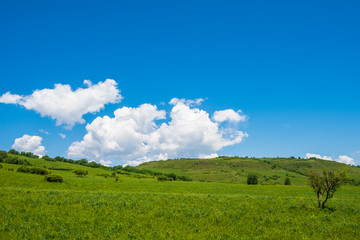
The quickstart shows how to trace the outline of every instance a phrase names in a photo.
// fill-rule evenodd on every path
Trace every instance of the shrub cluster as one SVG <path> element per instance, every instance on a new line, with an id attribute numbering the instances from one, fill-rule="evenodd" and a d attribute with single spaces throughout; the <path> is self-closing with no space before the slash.
<path id="1" fill-rule="evenodd" d="M 122 170 L 128 172 L 142 174 L 147 174 L 158 177 L 159 176 L 165 176 L 168 178 L 170 178 L 175 181 L 175 180 L 186 181 L 192 181 L 191 179 L 185 176 L 179 176 L 173 173 L 168 173 L 168 174 L 160 172 L 158 172 L 146 169 L 141 169 L 127 165 L 126 167 L 118 166 L 113 167 L 114 170 Z M 121 172 L 119 172 L 117 173 L 121 174 Z"/>
<path id="2" fill-rule="evenodd" d="M 84 176 L 88 174 L 88 171 L 86 170 L 78 169 L 73 172 L 78 176 Z"/>
<path id="3" fill-rule="evenodd" d="M 29 173 L 33 174 L 46 175 L 50 173 L 45 169 L 37 167 L 32 167 L 24 166 L 19 168 L 18 167 L 17 172 Z"/>
<path id="4" fill-rule="evenodd" d="M 258 178 L 256 174 L 249 174 L 247 177 L 247 184 L 250 185 L 257 185 L 258 183 Z"/>
<path id="5" fill-rule="evenodd" d="M 62 176 L 57 175 L 53 174 L 48 174 L 50 175 L 46 175 L 44 179 L 44 181 L 53 182 L 63 182 L 63 180 Z"/>
<path id="6" fill-rule="evenodd" d="M 161 175 L 157 177 L 157 180 L 160 181 L 173 181 L 173 178 L 168 177 L 164 175 Z"/>
<path id="7" fill-rule="evenodd" d="M 265 181 L 269 181 L 271 179 L 272 180 L 276 180 L 280 178 L 280 176 L 276 175 L 269 176 L 265 175 L 263 176 L 265 180 Z"/>

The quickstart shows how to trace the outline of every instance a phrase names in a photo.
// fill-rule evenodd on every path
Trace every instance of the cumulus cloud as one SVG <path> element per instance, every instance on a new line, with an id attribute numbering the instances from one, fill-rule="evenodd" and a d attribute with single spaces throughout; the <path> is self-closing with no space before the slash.
<path id="1" fill-rule="evenodd" d="M 326 156 L 322 156 L 318 154 L 307 153 L 306 156 L 306 158 L 314 158 L 326 160 L 334 160 L 330 157 Z"/>
<path id="2" fill-rule="evenodd" d="M 108 161 L 100 160 L 100 163 L 101 165 L 109 167 L 112 162 L 113 161 Z"/>
<path id="3" fill-rule="evenodd" d="M 67 138 L 66 137 L 66 135 L 62 133 L 59 133 L 59 136 L 63 139 Z"/>
<path id="4" fill-rule="evenodd" d="M 26 134 L 21 137 L 22 138 L 17 138 L 12 146 L 12 148 L 13 148 L 19 151 L 30 152 L 31 152 L 36 155 L 42 156 L 45 152 L 45 147 L 41 145 L 42 139 L 40 136 L 31 136 Z"/>
<path id="5" fill-rule="evenodd" d="M 213 116 L 213 120 L 220 123 L 225 121 L 234 122 L 246 121 L 246 117 L 245 115 L 241 115 L 241 111 L 235 112 L 235 111 L 231 109 L 226 109 L 228 110 L 216 111 L 215 112 Z"/>
<path id="6" fill-rule="evenodd" d="M 57 125 L 64 125 L 70 129 L 76 123 L 86 123 L 82 116 L 87 113 L 94 113 L 99 111 L 104 108 L 104 104 L 121 102 L 122 96 L 117 88 L 117 84 L 114 80 L 108 79 L 93 86 L 89 80 L 85 80 L 84 83 L 88 88 L 79 88 L 74 91 L 71 89 L 70 85 L 56 84 L 54 89 L 43 89 L 34 91 L 33 94 L 26 96 L 13 95 L 8 92 L 0 97 L 0 102 L 5 103 L 18 104 L 23 106 L 29 110 L 33 110 L 41 114 L 41 116 L 48 116 L 55 120 Z"/>
<path id="7" fill-rule="evenodd" d="M 336 159 L 334 160 L 341 163 L 343 163 L 353 165 L 355 165 L 355 163 L 354 159 L 346 155 L 341 155 Z"/>
<path id="8" fill-rule="evenodd" d="M 170 113 L 170 119 L 166 119 L 166 112 L 162 110 L 158 110 L 155 105 L 148 104 L 144 104 L 136 108 L 123 107 L 116 110 L 113 118 L 106 116 L 97 118 L 91 123 L 86 126 L 87 133 L 84 137 L 82 141 L 72 143 L 68 150 L 69 157 L 85 157 L 98 160 L 109 159 L 117 160 L 132 165 L 137 165 L 144 162 L 155 160 L 164 160 L 169 158 L 206 156 L 215 153 L 224 147 L 239 143 L 249 135 L 234 128 L 224 128 L 220 127 L 219 123 L 211 120 L 207 112 L 197 108 L 193 108 L 190 106 L 201 101 L 197 101 L 173 99 L 169 103 L 174 105 Z M 165 120 L 161 124 L 156 120 Z"/>

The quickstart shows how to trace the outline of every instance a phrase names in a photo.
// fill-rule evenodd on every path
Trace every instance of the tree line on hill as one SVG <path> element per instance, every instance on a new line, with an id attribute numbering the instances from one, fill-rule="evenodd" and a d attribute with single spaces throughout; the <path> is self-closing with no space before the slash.
<path id="1" fill-rule="evenodd" d="M 173 173 L 165 173 L 144 169 L 140 169 L 128 165 L 124 167 L 120 165 L 119 166 L 109 167 L 102 165 L 102 164 L 91 161 L 90 162 L 86 159 L 75 160 L 57 156 L 54 158 L 45 155 L 40 158 L 51 162 L 63 162 L 80 165 L 93 168 L 102 168 L 102 169 L 115 171 L 119 173 L 122 171 L 133 173 L 149 175 L 156 177 L 161 181 L 177 181 L 175 180 L 184 181 L 191 181 L 193 180 L 185 176 L 180 176 Z M 29 166 L 33 165 L 25 159 L 20 159 L 17 157 L 9 156 L 7 153 L 14 155 L 24 156 L 30 158 L 39 159 L 39 156 L 35 155 L 30 152 L 19 152 L 14 149 L 10 149 L 8 152 L 4 151 L 0 151 L 0 162 Z"/>

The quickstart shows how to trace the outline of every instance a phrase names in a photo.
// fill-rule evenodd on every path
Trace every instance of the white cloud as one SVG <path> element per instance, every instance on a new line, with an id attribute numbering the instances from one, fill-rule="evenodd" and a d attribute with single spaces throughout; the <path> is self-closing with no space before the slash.
<path id="1" fill-rule="evenodd" d="M 50 134 L 50 133 L 42 129 L 39 129 L 39 132 L 43 133 L 47 135 Z"/>
<path id="2" fill-rule="evenodd" d="M 336 159 L 334 160 L 341 163 L 343 163 L 353 165 L 355 165 L 355 162 L 353 158 L 349 157 L 346 155 L 341 155 Z"/>
<path id="3" fill-rule="evenodd" d="M 112 162 L 113 161 L 108 161 L 100 160 L 100 163 L 101 165 L 109 167 Z"/>
<path id="4" fill-rule="evenodd" d="M 306 158 L 314 158 L 326 160 L 333 160 L 331 157 L 318 155 L 318 154 L 307 153 L 306 156 Z"/>
<path id="5" fill-rule="evenodd" d="M 60 137 L 63 139 L 67 138 L 66 137 L 66 135 L 62 133 L 59 133 Z"/>
<path id="6" fill-rule="evenodd" d="M 183 157 L 197 157 L 201 154 L 206 155 L 212 154 L 226 146 L 234 145 L 241 142 L 248 135 L 234 128 L 221 128 L 218 123 L 211 120 L 208 113 L 197 108 L 190 108 L 193 101 L 187 100 L 172 99 L 170 103 L 174 105 L 170 113 L 170 119 L 158 125 L 155 120 L 165 119 L 167 113 L 162 110 L 158 110 L 156 106 L 149 104 L 144 104 L 136 108 L 131 108 L 125 107 L 118 109 L 114 112 L 114 118 L 107 116 L 97 118 L 91 123 L 86 126 L 87 133 L 84 137 L 82 141 L 72 143 L 68 150 L 69 157 L 85 157 L 93 159 L 111 159 L 124 162 L 131 165 L 137 165 L 141 163 L 154 160 Z"/>
<path id="7" fill-rule="evenodd" d="M 244 115 L 240 115 L 241 111 L 235 112 L 235 111 L 231 109 L 226 109 L 228 110 L 216 111 L 215 112 L 213 116 L 213 120 L 220 123 L 225 121 L 234 122 L 246 121 L 246 116 Z"/>
<path id="8" fill-rule="evenodd" d="M 13 148 L 19 151 L 29 152 L 33 152 L 32 153 L 40 156 L 44 154 L 45 152 L 45 147 L 41 145 L 42 138 L 39 136 L 31 136 L 26 134 L 21 137 L 22 138 L 17 138 L 12 146 L 12 148 Z"/>
<path id="9" fill-rule="evenodd" d="M 84 83 L 89 88 L 79 88 L 73 92 L 69 85 L 56 84 L 54 89 L 43 89 L 34 91 L 33 94 L 26 96 L 13 95 L 8 92 L 0 97 L 0 102 L 5 103 L 19 104 L 29 110 L 33 110 L 41 114 L 41 116 L 48 116 L 56 120 L 56 125 L 66 125 L 69 129 L 76 123 L 86 123 L 82 116 L 87 113 L 94 113 L 99 111 L 108 103 L 118 103 L 122 98 L 117 88 L 117 84 L 114 80 L 108 79 L 93 86 L 89 80 L 85 80 Z"/>
<path id="10" fill-rule="evenodd" d="M 8 92 L 4 94 L 0 97 L 0 103 L 11 104 L 18 104 L 22 98 L 20 95 L 12 94 L 9 92 Z"/>
<path id="11" fill-rule="evenodd" d="M 307 153 L 306 156 L 306 158 L 315 158 L 319 159 L 330 160 L 342 163 L 348 164 L 355 165 L 355 162 L 353 158 L 349 157 L 346 155 L 341 155 L 337 158 L 333 160 L 332 158 L 327 156 L 323 156 L 316 154 Z"/>
<path id="12" fill-rule="evenodd" d="M 200 98 L 193 100 L 186 99 L 182 98 L 183 99 L 173 98 L 169 103 L 172 105 L 178 105 L 176 104 L 181 103 L 188 106 L 192 106 L 201 105 L 201 103 L 205 100 L 201 98 Z"/>
<path id="13" fill-rule="evenodd" d="M 219 157 L 218 156 L 218 154 L 217 153 L 213 153 L 208 155 L 201 154 L 197 157 L 205 159 L 211 159 Z"/>

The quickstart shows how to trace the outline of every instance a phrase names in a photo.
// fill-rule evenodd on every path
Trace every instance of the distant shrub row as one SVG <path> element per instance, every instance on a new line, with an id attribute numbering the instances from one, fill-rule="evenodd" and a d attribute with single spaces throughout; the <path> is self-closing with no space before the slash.
<path id="1" fill-rule="evenodd" d="M 157 180 L 160 181 L 173 181 L 173 178 L 170 178 L 164 175 L 161 175 L 157 177 Z"/>
<path id="2" fill-rule="evenodd" d="M 24 159 L 20 159 L 17 157 L 10 156 L 4 151 L 0 151 L 0 162 L 12 164 L 23 165 L 27 166 L 31 166 L 32 164 L 28 162 L 28 161 Z"/>
<path id="3" fill-rule="evenodd" d="M 49 156 L 46 155 L 40 158 L 47 161 L 56 162 L 56 161 L 60 162 L 64 162 L 86 166 L 94 168 L 104 168 L 106 167 L 100 164 L 101 163 L 92 162 L 88 162 L 88 160 L 84 159 L 76 160 L 68 159 L 63 157 L 57 156 L 54 158 L 49 157 Z M 39 158 L 38 156 L 30 152 L 19 152 L 13 149 L 9 150 L 8 153 L 15 155 L 19 155 L 28 157 L 33 158 Z M 7 156 L 7 152 L 3 151 L 0 151 L 0 158 L 1 160 L 1 155 L 6 154 L 6 155 L 5 159 Z M 25 164 L 23 164 L 19 163 L 19 164 L 23 165 L 27 165 Z"/>
<path id="4" fill-rule="evenodd" d="M 118 166 L 113 167 L 114 171 L 121 170 L 128 172 L 142 174 L 147 174 L 158 177 L 159 176 L 164 176 L 175 181 L 175 180 L 184 181 L 191 181 L 193 180 L 185 176 L 179 176 L 173 173 L 168 173 L 168 174 L 160 172 L 158 172 L 146 169 L 141 169 L 127 165 L 126 167 Z"/>
<path id="5" fill-rule="evenodd" d="M 31 152 L 23 152 L 25 151 L 19 152 L 14 149 L 10 149 L 8 152 L 8 153 L 16 155 L 26 156 L 26 157 L 38 159 L 39 157 L 39 156 L 34 154 Z"/>
<path id="6" fill-rule="evenodd" d="M 17 172 L 19 172 L 28 173 L 42 175 L 46 175 L 50 173 L 45 169 L 37 167 L 34 167 L 24 166 L 19 168 L 18 167 Z"/>
<path id="7" fill-rule="evenodd" d="M 257 185 L 258 183 L 258 176 L 255 174 L 248 174 L 247 179 L 247 184 L 250 185 Z M 265 175 L 263 176 L 265 180 L 266 181 L 270 180 L 268 179 L 276 180 L 281 177 L 277 175 L 267 176 Z M 287 177 L 285 180 L 284 185 L 290 185 L 290 179 Z M 280 183 L 263 183 L 261 184 L 266 185 L 278 184 Z"/>

